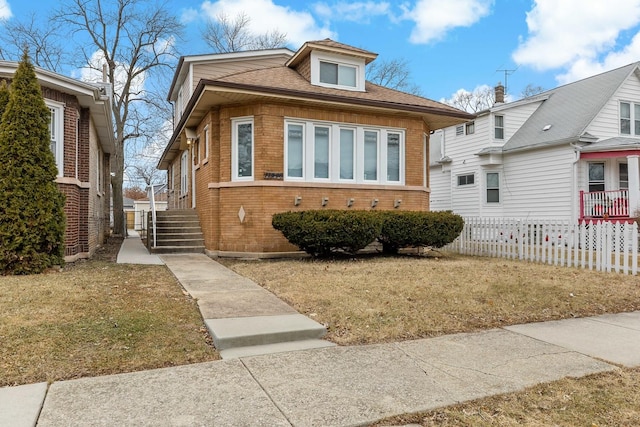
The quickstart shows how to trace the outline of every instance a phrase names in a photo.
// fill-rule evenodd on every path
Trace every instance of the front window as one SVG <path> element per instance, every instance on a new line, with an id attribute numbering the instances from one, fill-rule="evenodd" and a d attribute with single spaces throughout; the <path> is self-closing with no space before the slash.
<path id="1" fill-rule="evenodd" d="M 625 135 L 640 135 L 640 104 L 635 104 L 627 102 L 620 102 L 620 134 Z"/>
<path id="2" fill-rule="evenodd" d="M 619 166 L 619 188 L 622 189 L 628 189 L 629 187 L 628 171 L 628 167 L 627 163 L 620 163 Z"/>
<path id="3" fill-rule="evenodd" d="M 372 131 L 364 131 L 364 181 L 377 181 L 378 177 L 378 132 Z"/>
<path id="4" fill-rule="evenodd" d="M 486 188 L 487 198 L 486 196 L 487 203 L 499 203 L 500 201 L 499 186 L 500 188 L 499 181 L 499 173 L 492 172 L 486 174 Z"/>
<path id="5" fill-rule="evenodd" d="M 204 155 L 205 159 L 209 159 L 210 145 L 210 133 L 208 125 L 204 130 L 204 135 L 205 153 Z"/>
<path id="6" fill-rule="evenodd" d="M 403 160 L 404 132 L 400 130 L 349 125 L 342 123 L 304 121 L 293 119 L 284 122 L 285 136 L 284 159 L 285 179 L 291 180 L 365 183 L 370 184 L 401 184 L 404 180 Z"/>
<path id="7" fill-rule="evenodd" d="M 355 147 L 354 140 L 355 142 L 354 133 L 355 133 L 353 129 L 340 129 L 340 180 L 354 180 L 354 163 L 355 157 L 354 155 Z"/>
<path id="8" fill-rule="evenodd" d="M 399 183 L 401 179 L 401 134 L 394 132 L 387 132 L 387 181 Z"/>
<path id="9" fill-rule="evenodd" d="M 253 131 L 253 118 L 246 118 L 244 119 L 237 119 L 233 120 L 232 133 L 232 171 L 234 180 L 253 180 L 253 146 L 254 142 Z"/>
<path id="10" fill-rule="evenodd" d="M 303 139 L 304 131 L 303 125 L 299 124 L 289 124 L 287 134 L 287 177 L 292 178 L 303 178 L 304 141 Z"/>
<path id="11" fill-rule="evenodd" d="M 496 115 L 494 118 L 495 130 L 495 139 L 504 139 L 504 116 L 500 115 Z"/>
<path id="12" fill-rule="evenodd" d="M 330 142 L 330 128 L 323 126 L 314 126 L 314 178 L 323 179 L 328 179 L 329 177 Z"/>
<path id="13" fill-rule="evenodd" d="M 600 162 L 596 163 L 588 163 L 589 192 L 605 191 L 605 164 Z"/>

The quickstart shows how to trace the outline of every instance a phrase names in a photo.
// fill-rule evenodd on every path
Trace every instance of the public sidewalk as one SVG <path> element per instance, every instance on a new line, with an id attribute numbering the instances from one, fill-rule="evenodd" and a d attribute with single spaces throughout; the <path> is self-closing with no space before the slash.
<path id="1" fill-rule="evenodd" d="M 0 426 L 48 426 L 247 426 L 339 426 L 364 425 L 389 416 L 428 410 L 490 395 L 516 391 L 538 383 L 618 369 L 617 365 L 631 367 L 640 366 L 640 316 L 639 312 L 512 326 L 507 328 L 388 344 L 311 349 L 253 356 L 123 374 L 56 382 L 48 387 L 45 383 L 0 389 Z M 270 293 L 262 293 L 215 261 L 199 257 L 172 258 L 167 264 L 196 299 L 208 294 L 219 299 L 210 305 L 200 304 L 201 311 L 232 317 L 239 313 L 225 312 L 231 306 L 220 306 L 221 302 L 238 300 L 240 308 L 261 316 L 277 312 L 296 314 L 276 301 Z M 129 250 L 124 248 L 122 263 L 135 258 L 125 256 Z M 208 288 L 227 283 L 225 290 Z"/>

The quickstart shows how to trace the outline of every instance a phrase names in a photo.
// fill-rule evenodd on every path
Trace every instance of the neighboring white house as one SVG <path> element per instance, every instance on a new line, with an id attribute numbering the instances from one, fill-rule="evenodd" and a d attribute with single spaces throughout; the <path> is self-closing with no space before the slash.
<path id="1" fill-rule="evenodd" d="M 514 102 L 504 103 L 503 87 L 496 87 L 496 104 L 492 108 L 478 113 L 474 121 L 437 131 L 430 137 L 430 205 L 432 210 L 451 210 L 464 216 L 539 218 L 570 220 L 600 218 L 629 220 L 640 213 L 640 62 L 629 65 Z"/>

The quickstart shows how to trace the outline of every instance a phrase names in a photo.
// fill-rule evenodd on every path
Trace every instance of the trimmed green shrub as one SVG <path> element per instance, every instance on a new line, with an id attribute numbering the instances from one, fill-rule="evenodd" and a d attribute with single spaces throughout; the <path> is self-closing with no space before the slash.
<path id="1" fill-rule="evenodd" d="M 55 182 L 57 171 L 54 156 L 50 149 L 50 135 L 48 127 L 50 112 L 46 105 L 33 67 L 25 52 L 12 81 L 8 100 L 0 125 L 0 211 L 0 274 L 25 274 L 38 273 L 51 266 L 63 264 L 65 220 L 64 211 L 64 196 L 59 190 Z"/>
<path id="2" fill-rule="evenodd" d="M 282 232 L 289 242 L 297 246 L 302 250 L 316 257 L 324 257 L 336 252 L 342 251 L 350 254 L 354 254 L 374 241 L 380 234 L 382 226 L 382 218 L 370 211 L 342 210 L 313 210 L 309 211 L 287 212 L 275 214 L 272 219 L 272 224 L 274 228 Z"/>
<path id="3" fill-rule="evenodd" d="M 3 81 L 0 81 L 0 122 L 3 114 L 9 101 L 9 96 L 10 94 L 7 83 L 5 80 L 1 80 Z"/>
<path id="4" fill-rule="evenodd" d="M 461 233 L 464 223 L 462 217 L 449 211 L 422 212 L 418 211 L 380 211 L 379 214 L 383 220 L 382 230 L 378 240 L 383 244 L 383 253 L 397 253 L 400 248 L 426 246 L 440 248 L 452 242 Z"/>

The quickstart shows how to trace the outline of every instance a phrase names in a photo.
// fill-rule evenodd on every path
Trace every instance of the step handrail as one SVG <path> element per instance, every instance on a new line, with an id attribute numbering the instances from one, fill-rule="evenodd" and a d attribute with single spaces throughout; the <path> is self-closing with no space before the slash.
<path id="1" fill-rule="evenodd" d="M 153 245 L 152 247 L 156 248 L 156 218 L 155 195 L 155 191 L 154 186 L 162 184 L 151 184 L 147 187 L 149 192 L 150 208 L 152 220 Z M 147 238 L 148 240 L 148 235 Z"/>

